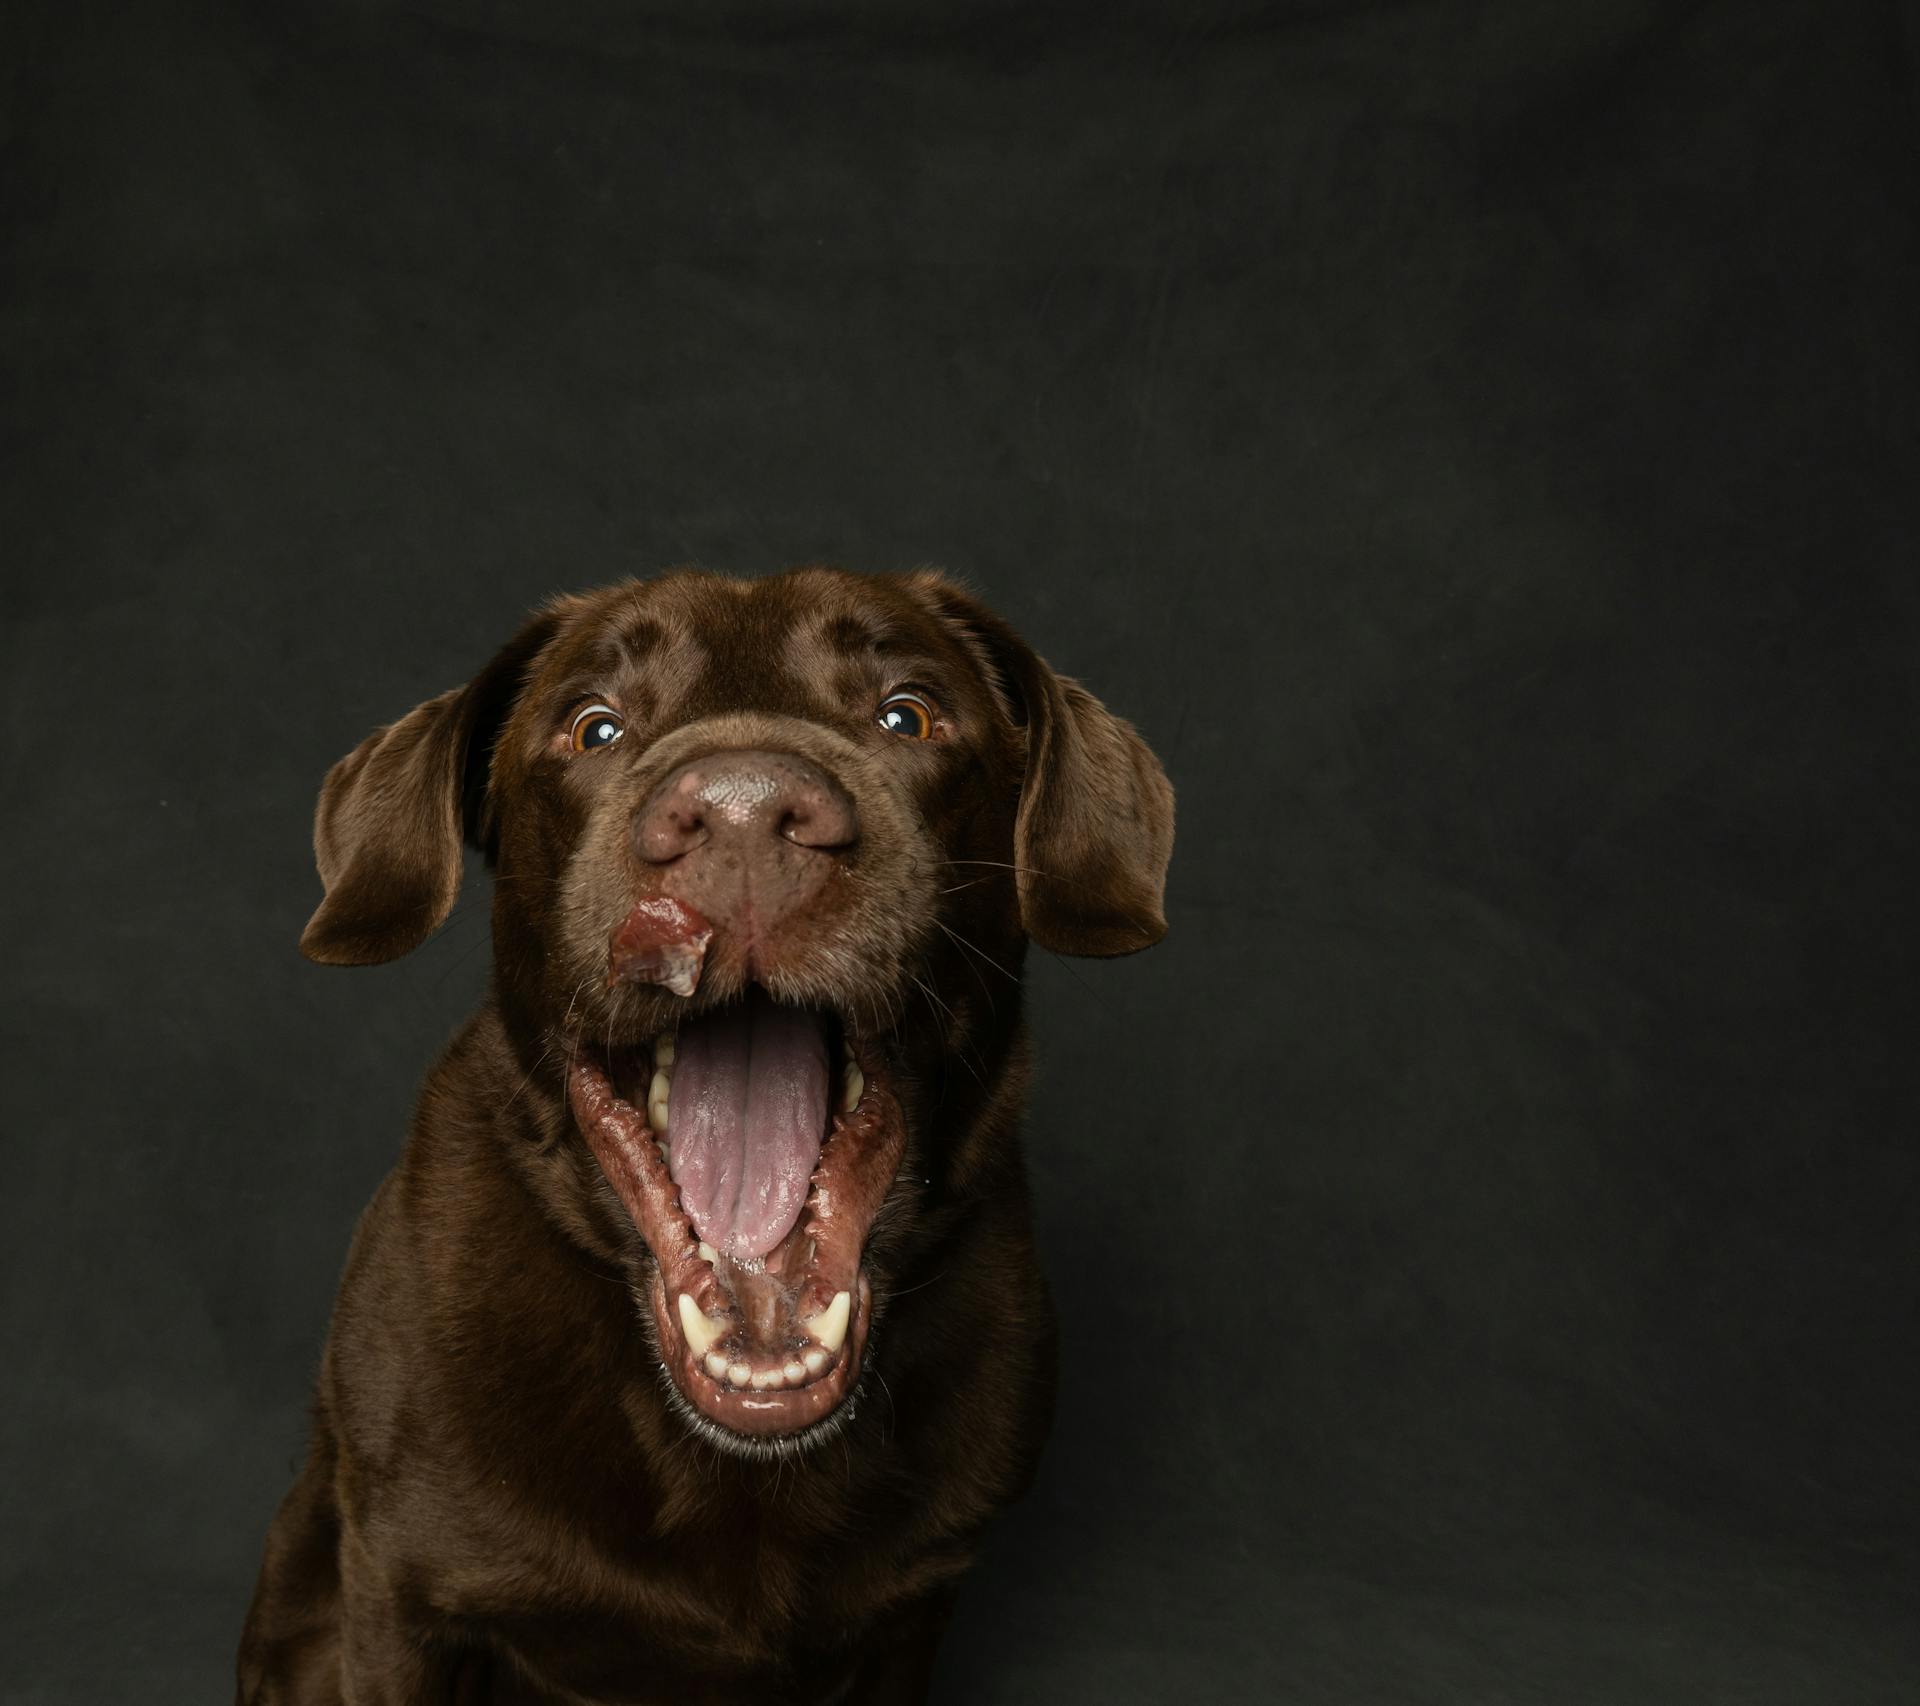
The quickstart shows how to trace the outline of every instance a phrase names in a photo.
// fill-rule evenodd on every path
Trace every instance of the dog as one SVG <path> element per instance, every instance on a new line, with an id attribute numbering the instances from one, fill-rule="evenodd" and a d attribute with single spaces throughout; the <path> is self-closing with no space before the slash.
<path id="1" fill-rule="evenodd" d="M 428 1074 L 403 1155 L 358 1224 L 319 1369 L 309 1456 L 271 1527 L 238 1658 L 240 1706 L 449 1702 L 898 1703 L 923 1701 L 954 1591 L 990 1518 L 1028 1483 L 1051 1416 L 1055 1326 L 1035 1250 L 1017 1129 L 1029 1068 L 1019 981 L 1028 942 L 1063 955 L 1121 956 L 1160 939 L 1174 800 L 1161 765 L 1136 733 L 963 588 L 932 571 L 887 578 L 813 566 L 757 581 L 690 570 L 558 600 L 534 615 L 478 675 L 367 738 L 325 777 L 314 832 L 324 896 L 299 945 L 323 965 L 384 963 L 415 948 L 449 915 L 469 844 L 493 869 L 491 991 Z"/>

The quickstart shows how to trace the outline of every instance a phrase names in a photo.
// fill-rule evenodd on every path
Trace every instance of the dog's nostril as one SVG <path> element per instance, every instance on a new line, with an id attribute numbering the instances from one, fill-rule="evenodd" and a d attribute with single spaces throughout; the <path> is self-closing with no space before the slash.
<path id="1" fill-rule="evenodd" d="M 777 827 L 777 833 L 791 837 L 796 837 L 811 826 L 813 815 L 810 809 L 804 804 L 797 804 L 782 812 Z"/>
<path id="2" fill-rule="evenodd" d="M 640 854 L 653 863 L 667 863 L 691 851 L 709 838 L 705 818 L 698 805 L 688 800 L 669 798 L 642 811 L 635 827 L 635 840 Z"/>
<path id="3" fill-rule="evenodd" d="M 844 807 L 837 801 L 808 801 L 790 808 L 781 818 L 776 832 L 794 844 L 820 851 L 833 851 L 850 845 L 856 837 L 850 801 Z"/>
<path id="4" fill-rule="evenodd" d="M 785 788 L 774 827 L 775 833 L 795 845 L 823 852 L 839 851 L 851 845 L 857 838 L 857 818 L 851 797 L 835 781 L 813 766 L 796 767 Z"/>

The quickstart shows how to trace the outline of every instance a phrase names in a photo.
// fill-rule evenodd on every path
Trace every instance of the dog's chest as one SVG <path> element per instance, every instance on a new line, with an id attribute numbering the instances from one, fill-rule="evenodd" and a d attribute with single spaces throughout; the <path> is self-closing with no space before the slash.
<path id="1" fill-rule="evenodd" d="M 853 1486 L 806 1486 L 791 1467 L 764 1488 L 688 1497 L 666 1514 L 640 1499 L 531 1522 L 524 1506 L 516 1514 L 517 1545 L 502 1554 L 503 1531 L 471 1538 L 494 1549 L 491 1567 L 471 1580 L 445 1582 L 447 1609 L 559 1698 L 636 1702 L 635 1681 L 667 1698 L 723 1699 L 728 1677 L 739 1680 L 741 1701 L 765 1701 L 768 1676 L 814 1678 L 825 1701 L 871 1630 L 961 1568 L 963 1560 L 918 1533 L 910 1510 Z"/>

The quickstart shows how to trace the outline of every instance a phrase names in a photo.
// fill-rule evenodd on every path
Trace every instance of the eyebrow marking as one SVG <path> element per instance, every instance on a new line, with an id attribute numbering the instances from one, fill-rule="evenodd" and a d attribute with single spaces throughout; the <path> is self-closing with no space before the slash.
<path id="1" fill-rule="evenodd" d="M 894 636 L 886 625 L 857 615 L 840 614 L 817 619 L 817 637 L 842 655 L 879 651 L 889 644 Z"/>
<path id="2" fill-rule="evenodd" d="M 676 611 L 635 607 L 631 601 L 606 613 L 585 641 L 568 676 L 573 692 L 568 704 L 583 704 L 588 696 L 622 695 L 621 706 L 632 717 L 651 718 L 661 706 L 687 697 L 708 666 L 708 653 Z"/>
<path id="3" fill-rule="evenodd" d="M 638 615 L 614 630 L 608 637 L 622 665 L 632 668 L 649 654 L 661 648 L 668 638 L 664 625 L 652 615 Z"/>

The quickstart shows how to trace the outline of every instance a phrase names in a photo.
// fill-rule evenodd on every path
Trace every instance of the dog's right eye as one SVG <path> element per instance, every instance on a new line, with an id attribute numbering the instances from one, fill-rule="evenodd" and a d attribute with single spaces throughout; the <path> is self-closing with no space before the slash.
<path id="1" fill-rule="evenodd" d="M 603 704 L 593 704 L 576 714 L 571 729 L 571 745 L 576 752 L 584 752 L 611 745 L 618 741 L 624 733 L 624 721 L 618 712 Z"/>
<path id="2" fill-rule="evenodd" d="M 927 740 L 934 737 L 937 726 L 936 715 L 929 701 L 917 693 L 902 691 L 891 695 L 880 705 L 876 718 L 878 725 L 890 733 L 914 740 Z"/>

